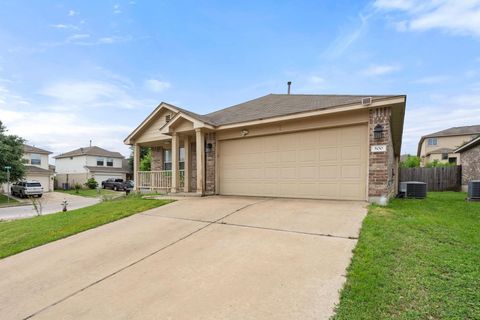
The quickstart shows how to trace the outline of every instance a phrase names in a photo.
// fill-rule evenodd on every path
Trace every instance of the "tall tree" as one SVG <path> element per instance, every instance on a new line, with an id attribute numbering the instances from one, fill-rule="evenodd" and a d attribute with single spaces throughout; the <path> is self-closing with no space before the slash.
<path id="1" fill-rule="evenodd" d="M 140 170 L 143 171 L 150 171 L 151 155 L 151 148 L 145 147 L 140 147 Z M 130 147 L 131 151 L 130 158 L 129 156 L 128 161 L 130 168 L 130 169 L 133 173 L 134 162 L 133 147 Z"/>
<path id="2" fill-rule="evenodd" d="M 7 182 L 7 173 L 5 168 L 6 166 L 10 167 L 10 181 L 17 181 L 21 179 L 25 176 L 25 166 L 23 160 L 23 152 L 24 154 L 23 144 L 25 140 L 19 136 L 6 134 L 7 129 L 0 120 L 0 183 Z"/>

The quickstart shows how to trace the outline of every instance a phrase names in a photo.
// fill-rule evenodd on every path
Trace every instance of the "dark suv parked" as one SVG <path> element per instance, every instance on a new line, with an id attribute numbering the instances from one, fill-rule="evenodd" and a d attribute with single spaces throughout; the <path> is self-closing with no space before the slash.
<path id="1" fill-rule="evenodd" d="M 103 189 L 111 189 L 116 191 L 121 190 L 125 190 L 126 186 L 126 184 L 123 179 L 109 178 L 101 183 Z"/>

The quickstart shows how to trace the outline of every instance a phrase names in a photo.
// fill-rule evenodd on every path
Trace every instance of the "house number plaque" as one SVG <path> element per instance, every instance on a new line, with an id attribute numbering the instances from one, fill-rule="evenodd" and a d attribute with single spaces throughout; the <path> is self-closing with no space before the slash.
<path id="1" fill-rule="evenodd" d="M 386 145 L 374 145 L 372 146 L 371 147 L 371 152 L 374 153 L 382 152 L 386 152 L 386 149 L 387 151 Z"/>

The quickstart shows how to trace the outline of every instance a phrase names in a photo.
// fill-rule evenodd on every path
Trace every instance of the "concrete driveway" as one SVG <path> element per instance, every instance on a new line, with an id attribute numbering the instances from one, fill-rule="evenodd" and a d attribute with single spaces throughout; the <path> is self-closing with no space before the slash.
<path id="1" fill-rule="evenodd" d="M 61 204 L 64 199 L 69 203 L 68 210 L 78 209 L 98 203 L 100 200 L 96 198 L 91 198 L 79 196 L 58 192 L 49 192 L 44 194 L 41 198 L 35 198 L 42 203 L 42 215 L 50 214 L 60 212 L 62 208 Z M 36 216 L 38 214 L 30 203 L 29 200 L 18 199 L 25 202 L 29 205 L 14 206 L 10 207 L 0 208 L 0 220 L 9 220 L 25 218 Z"/>
<path id="2" fill-rule="evenodd" d="M 356 241 L 362 221 L 366 213 L 366 203 L 305 200 L 228 197 L 207 197 L 203 198 L 188 198 L 61 240 L 0 260 L 0 313 L 3 319 L 248 319 L 328 319 L 332 314 Z"/>

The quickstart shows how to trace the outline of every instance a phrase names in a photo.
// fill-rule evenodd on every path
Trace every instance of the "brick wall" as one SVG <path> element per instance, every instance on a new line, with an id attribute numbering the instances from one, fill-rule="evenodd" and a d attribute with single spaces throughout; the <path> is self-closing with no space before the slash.
<path id="1" fill-rule="evenodd" d="M 385 108 L 381 108 L 371 109 L 369 112 L 369 181 L 368 192 L 370 201 L 377 202 L 382 196 L 386 197 L 390 197 L 394 195 L 395 187 L 396 160 L 394 155 L 390 124 L 391 109 L 387 107 Z M 378 124 L 382 125 L 384 130 L 382 138 L 376 139 L 374 137 L 374 129 Z M 372 152 L 371 147 L 375 145 L 386 145 L 386 152 Z"/>
<path id="2" fill-rule="evenodd" d="M 206 156 L 205 165 L 206 163 L 205 174 L 205 194 L 215 194 L 215 182 L 216 178 L 215 174 L 216 156 L 216 134 L 213 132 L 205 134 L 206 147 L 210 144 L 212 146 L 210 151 L 206 150 L 205 154 Z"/>
<path id="3" fill-rule="evenodd" d="M 464 186 L 468 185 L 468 182 L 472 180 L 480 180 L 480 144 L 466 151 L 461 153 L 462 175 L 462 185 Z"/>
<path id="4" fill-rule="evenodd" d="M 151 169 L 153 171 L 158 171 L 163 170 L 164 161 L 163 160 L 163 148 L 161 147 L 152 147 L 151 150 L 152 150 Z"/>

